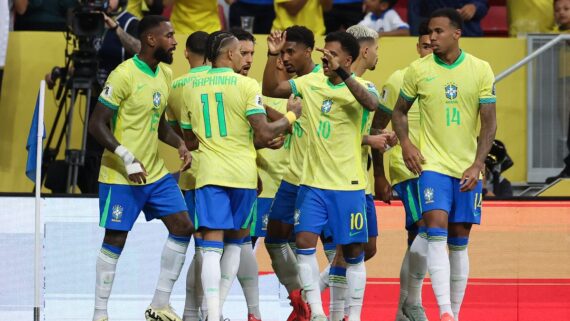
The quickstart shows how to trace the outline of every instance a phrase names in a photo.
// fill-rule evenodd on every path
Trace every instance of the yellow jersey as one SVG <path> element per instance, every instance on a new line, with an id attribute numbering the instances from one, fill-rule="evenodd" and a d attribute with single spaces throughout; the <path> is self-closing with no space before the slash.
<path id="1" fill-rule="evenodd" d="M 418 99 L 420 115 L 420 130 L 418 147 L 425 159 L 423 170 L 433 171 L 456 178 L 461 178 L 463 172 L 473 164 L 475 158 L 477 145 L 477 130 L 480 104 L 490 104 L 496 102 L 493 71 L 488 63 L 462 51 L 457 60 L 451 65 L 446 64 L 433 54 L 417 60 L 410 65 L 404 76 L 402 88 L 400 93 L 403 98 L 410 102 Z"/>
<path id="2" fill-rule="evenodd" d="M 230 68 L 212 68 L 206 73 L 192 79 L 184 89 L 184 110 L 182 114 L 181 127 L 185 129 L 192 129 L 199 141 L 199 147 L 195 154 L 199 165 L 196 174 L 196 188 L 208 185 L 216 185 L 225 187 L 255 189 L 257 185 L 256 151 L 253 142 L 253 131 L 246 117 L 256 114 L 266 114 L 262 101 L 260 87 L 255 80 L 236 73 Z"/>
<path id="3" fill-rule="evenodd" d="M 276 150 L 265 148 L 257 151 L 257 163 L 258 173 L 263 184 L 263 188 L 262 193 L 258 196 L 261 198 L 274 198 L 284 173 L 287 169 L 289 164 L 289 152 L 291 144 L 291 136 L 290 134 L 286 136 L 285 142 L 282 148 Z M 284 114 L 287 112 L 287 99 L 283 99 L 263 97 L 264 104 Z"/>
<path id="4" fill-rule="evenodd" d="M 193 78 L 210 70 L 210 66 L 205 65 L 193 68 L 188 73 L 177 78 L 172 82 L 171 91 L 168 100 L 166 111 L 166 117 L 169 123 L 176 126 L 180 126 L 180 121 L 182 118 L 182 113 L 184 108 L 183 89 Z M 195 189 L 195 173 L 198 166 L 197 161 L 195 158 L 195 152 L 191 152 L 193 159 L 191 168 L 183 172 L 181 171 L 178 183 L 181 190 L 191 190 Z"/>
<path id="5" fill-rule="evenodd" d="M 221 30 L 221 23 L 218 14 L 218 2 L 214 0 L 176 0 L 174 3 L 172 13 L 170 19 L 176 32 L 185 35 L 189 35 L 196 31 L 203 31 L 210 33 Z"/>
<path id="6" fill-rule="evenodd" d="M 402 85 L 404 76 L 408 68 L 395 71 L 392 75 L 390 75 L 382 89 L 381 98 L 381 109 L 391 114 L 396 104 Z M 388 151 L 387 155 L 388 159 L 390 180 L 392 185 L 395 185 L 404 181 L 419 177 L 408 170 L 403 160 L 401 145 L 398 144 Z M 409 137 L 412 143 L 417 147 L 419 141 L 418 136 L 420 129 L 420 114 L 418 104 L 416 99 L 408 112 L 408 127 Z"/>
<path id="7" fill-rule="evenodd" d="M 143 165 L 147 171 L 146 184 L 154 183 L 168 173 L 163 160 L 158 154 L 158 129 L 161 117 L 166 107 L 172 76 L 171 70 L 163 64 L 159 64 L 154 73 L 149 66 L 136 56 L 123 62 L 110 74 L 99 98 L 99 102 L 114 111 L 111 129 L 117 141 L 128 149 Z M 129 180 L 122 159 L 111 151 L 105 150 L 102 157 L 99 181 L 103 183 L 112 184 L 140 185 Z"/>
<path id="8" fill-rule="evenodd" d="M 362 128 L 364 109 L 352 95 L 344 82 L 334 86 L 323 73 L 312 73 L 289 81 L 294 94 L 301 97 L 304 101 L 303 115 L 307 116 L 308 145 L 303 162 L 303 173 L 300 184 L 323 189 L 334 190 L 364 190 L 366 186 L 366 179 L 361 161 Z M 361 79 L 356 77 L 358 81 L 378 96 L 376 89 L 368 83 Z"/>
<path id="9" fill-rule="evenodd" d="M 145 1 L 143 0 L 130 0 L 127 2 L 127 6 L 126 11 L 130 13 L 139 19 L 143 19 L 143 9 L 147 9 L 145 10 L 148 11 L 148 8 Z"/>
<path id="10" fill-rule="evenodd" d="M 275 0 L 274 3 L 275 17 L 272 28 L 274 30 L 284 30 L 289 27 L 295 25 L 299 25 L 304 26 L 311 30 L 316 35 L 324 35 L 325 33 L 323 10 L 320 0 L 308 0 L 300 11 L 295 16 L 291 16 L 283 6 L 282 4 L 292 0 Z"/>
<path id="11" fill-rule="evenodd" d="M 283 180 L 293 185 L 299 185 L 303 171 L 303 164 L 304 156 L 308 147 L 307 142 L 307 118 L 306 113 L 302 113 L 301 117 L 292 125 L 292 133 L 290 136 L 289 144 L 290 154 L 289 168 L 285 172 L 283 176 Z M 322 74 L 322 69 L 321 65 L 316 65 L 310 73 L 315 73 Z M 305 101 L 302 101 L 303 107 L 305 109 Z"/>

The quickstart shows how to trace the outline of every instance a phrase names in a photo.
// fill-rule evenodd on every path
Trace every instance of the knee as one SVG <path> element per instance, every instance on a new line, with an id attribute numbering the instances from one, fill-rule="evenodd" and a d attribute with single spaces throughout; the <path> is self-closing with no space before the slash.
<path id="1" fill-rule="evenodd" d="M 376 255 L 377 251 L 376 243 L 375 242 L 373 243 L 369 243 L 365 245 L 364 254 L 365 252 L 365 261 L 367 261 L 374 257 Z"/>
<path id="2" fill-rule="evenodd" d="M 126 242 L 128 232 L 126 231 L 111 230 L 107 229 L 105 232 L 105 234 L 103 242 L 110 245 L 121 248 L 123 248 Z"/>
<path id="3" fill-rule="evenodd" d="M 169 233 L 178 236 L 190 237 L 195 231 L 194 227 L 192 223 L 189 219 L 185 220 L 181 220 L 172 226 L 169 227 Z"/>

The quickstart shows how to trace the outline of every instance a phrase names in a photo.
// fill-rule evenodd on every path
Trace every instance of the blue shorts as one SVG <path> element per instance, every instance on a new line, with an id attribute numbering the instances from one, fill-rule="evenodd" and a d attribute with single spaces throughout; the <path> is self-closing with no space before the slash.
<path id="1" fill-rule="evenodd" d="M 465 223 L 480 224 L 481 220 L 482 184 L 480 180 L 474 190 L 467 192 L 460 192 L 460 179 L 431 171 L 425 171 L 420 175 L 419 182 L 419 194 L 422 214 L 434 210 L 442 210 L 448 213 L 448 221 L 451 223 Z"/>
<path id="2" fill-rule="evenodd" d="M 377 214 L 375 205 L 374 201 L 374 197 L 372 194 L 368 194 L 364 197 L 366 197 L 366 217 L 368 228 L 368 237 L 376 237 L 379 235 L 378 230 Z"/>
<path id="3" fill-rule="evenodd" d="M 184 197 L 188 211 L 190 219 L 193 221 L 195 214 L 196 205 L 195 204 L 195 190 L 188 190 L 184 191 Z"/>
<path id="4" fill-rule="evenodd" d="M 196 189 L 195 194 L 196 208 L 194 220 L 195 228 L 206 228 L 214 230 L 236 230 L 249 228 L 254 213 L 257 196 L 256 189 L 233 188 L 214 185 L 207 185 L 200 188 Z"/>
<path id="5" fill-rule="evenodd" d="M 419 202 L 419 198 L 418 194 L 419 188 L 418 186 L 419 180 L 418 178 L 414 178 L 399 183 L 393 186 L 393 188 L 397 193 L 403 204 L 405 209 L 406 221 L 405 226 L 406 230 L 413 232 L 418 230 L 415 223 L 422 219 Z"/>
<path id="6" fill-rule="evenodd" d="M 357 243 L 366 243 L 368 240 L 368 230 L 366 214 L 366 202 L 364 190 L 352 191 L 343 191 L 327 190 L 301 185 L 299 191 L 294 218 L 295 233 L 304 232 L 310 232 L 319 235 L 327 225 L 332 235 L 334 244 L 343 245 Z"/>
<path id="7" fill-rule="evenodd" d="M 290 225 L 294 225 L 294 219 L 295 205 L 298 193 L 299 186 L 294 185 L 282 180 L 275 197 L 269 213 L 269 219 L 279 221 Z"/>
<path id="8" fill-rule="evenodd" d="M 132 185 L 99 183 L 100 226 L 112 230 L 130 231 L 142 210 L 147 221 L 158 218 L 181 212 L 186 212 L 187 208 L 184 199 L 175 179 L 169 173 L 162 178 L 155 182 L 145 185 Z"/>
<path id="9" fill-rule="evenodd" d="M 254 219 L 252 221 L 251 232 L 251 236 L 260 237 L 266 237 L 267 231 L 267 226 L 269 218 L 269 212 L 274 199 L 272 198 L 258 198 L 256 208 Z"/>

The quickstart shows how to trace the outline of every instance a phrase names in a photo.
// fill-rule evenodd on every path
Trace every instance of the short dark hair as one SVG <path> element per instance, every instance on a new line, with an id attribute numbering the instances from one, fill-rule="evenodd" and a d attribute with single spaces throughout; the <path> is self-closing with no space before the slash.
<path id="1" fill-rule="evenodd" d="M 389 9 L 393 8 L 396 4 L 398 0 L 382 0 L 382 2 L 387 2 L 389 5 Z"/>
<path id="2" fill-rule="evenodd" d="M 445 17 L 449 19 L 450 20 L 450 24 L 457 28 L 458 29 L 462 29 L 463 27 L 463 21 L 460 15 L 457 11 L 457 10 L 450 8 L 441 8 L 443 9 L 438 9 L 433 12 L 430 16 L 430 20 L 434 18 L 441 17 Z"/>
<path id="3" fill-rule="evenodd" d="M 250 41 L 254 43 L 255 43 L 255 39 L 254 35 L 245 30 L 241 28 L 235 27 L 234 27 L 230 29 L 230 33 L 234 35 L 239 41 Z"/>
<path id="4" fill-rule="evenodd" d="M 360 47 L 358 40 L 351 34 L 344 31 L 337 31 L 328 34 L 325 38 L 325 43 L 332 42 L 336 41 L 340 43 L 343 50 L 347 52 L 352 58 L 353 63 L 357 59 L 359 55 Z"/>
<path id="5" fill-rule="evenodd" d="M 220 49 L 224 44 L 224 42 L 231 38 L 236 39 L 231 33 L 224 31 L 217 31 L 210 34 L 207 39 L 206 43 L 205 58 L 206 59 L 213 63 L 216 59 L 220 53 Z"/>
<path id="6" fill-rule="evenodd" d="M 206 50 L 206 42 L 209 35 L 209 34 L 203 31 L 196 31 L 189 36 L 186 41 L 186 46 L 187 50 L 193 53 L 200 55 L 204 55 Z"/>
<path id="7" fill-rule="evenodd" d="M 296 42 L 301 43 L 310 48 L 314 48 L 315 42 L 314 35 L 312 31 L 304 26 L 295 25 L 285 29 L 286 35 L 286 42 Z"/>
<path id="8" fill-rule="evenodd" d="M 139 22 L 138 27 L 138 35 L 139 39 L 143 39 L 141 38 L 150 30 L 157 27 L 163 22 L 169 22 L 169 21 L 166 17 L 159 15 L 147 15 Z"/>
<path id="9" fill-rule="evenodd" d="M 423 36 L 428 35 L 430 34 L 428 26 L 429 26 L 428 20 L 424 20 L 420 23 L 419 28 L 419 38 L 421 38 Z"/>

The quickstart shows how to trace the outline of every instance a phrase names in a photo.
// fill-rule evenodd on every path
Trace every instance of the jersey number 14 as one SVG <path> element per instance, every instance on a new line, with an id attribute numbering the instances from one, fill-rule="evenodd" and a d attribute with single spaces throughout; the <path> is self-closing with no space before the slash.
<path id="1" fill-rule="evenodd" d="M 225 118 L 225 114 L 223 98 L 221 91 L 214 94 L 217 108 L 218 124 L 220 137 L 227 137 L 227 128 Z M 209 98 L 208 94 L 201 94 L 201 100 L 203 109 L 203 113 L 205 129 L 205 134 L 206 138 L 212 138 L 212 131 L 210 117 L 210 109 Z"/>

